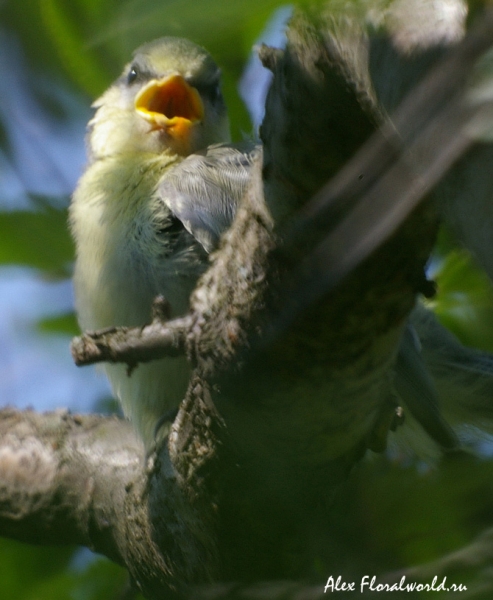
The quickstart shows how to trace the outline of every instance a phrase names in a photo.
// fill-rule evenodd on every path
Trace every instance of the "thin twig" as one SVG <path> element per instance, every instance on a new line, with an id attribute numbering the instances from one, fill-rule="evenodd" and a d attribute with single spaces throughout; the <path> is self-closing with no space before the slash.
<path id="1" fill-rule="evenodd" d="M 71 350 L 74 361 L 78 366 L 87 365 L 100 362 L 123 362 L 133 367 L 139 362 L 146 362 L 167 356 L 172 357 L 184 355 L 186 340 L 192 326 L 192 317 L 188 315 L 165 323 L 158 319 L 143 327 L 115 327 L 94 332 L 87 332 L 81 336 L 73 339 L 71 346 Z"/>

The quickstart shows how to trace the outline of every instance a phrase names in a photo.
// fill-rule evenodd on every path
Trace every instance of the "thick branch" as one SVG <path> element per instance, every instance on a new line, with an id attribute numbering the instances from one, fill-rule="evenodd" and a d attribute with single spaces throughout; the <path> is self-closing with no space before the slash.
<path id="1" fill-rule="evenodd" d="M 0 534 L 31 543 L 56 544 L 81 544 L 127 567 L 135 583 L 150 597 L 160 597 L 163 589 L 176 590 L 178 582 L 210 581 L 216 560 L 211 554 L 211 546 L 200 532 L 204 522 L 194 522 L 195 514 L 189 509 L 169 461 L 163 452 L 158 468 L 148 471 L 145 464 L 143 447 L 130 425 L 115 417 L 111 418 L 92 415 L 71 415 L 66 411 L 43 414 L 5 409 L 0 414 Z M 200 516 L 206 520 L 206 510 Z"/>
<path id="2" fill-rule="evenodd" d="M 3 533 L 33 543 L 82 544 L 105 554 L 120 564 L 124 564 L 125 516 L 128 487 L 140 475 L 144 450 L 130 427 L 116 418 L 105 418 L 93 415 L 72 416 L 66 410 L 41 415 L 29 410 L 22 412 L 6 408 L 0 414 L 0 452 L 1 510 L 0 527 Z"/>

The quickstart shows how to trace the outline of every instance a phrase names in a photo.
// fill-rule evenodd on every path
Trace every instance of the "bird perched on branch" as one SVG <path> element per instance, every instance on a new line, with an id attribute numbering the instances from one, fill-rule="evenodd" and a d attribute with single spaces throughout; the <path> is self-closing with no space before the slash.
<path id="1" fill-rule="evenodd" d="M 96 114 L 90 122 L 88 136 L 89 164 L 76 189 L 70 211 L 70 223 L 76 243 L 77 256 L 74 279 L 77 310 L 81 327 L 87 331 L 115 326 L 141 326 L 150 322 L 153 302 L 158 295 L 164 296 L 170 305 L 172 318 L 187 312 L 190 294 L 200 275 L 207 267 L 207 254 L 217 246 L 220 235 L 232 222 L 237 206 L 246 190 L 256 149 L 253 144 L 233 145 L 229 143 L 229 124 L 220 88 L 220 71 L 208 52 L 184 39 L 166 37 L 139 48 L 119 79 L 95 102 Z M 106 364 L 104 368 L 125 414 L 133 423 L 149 450 L 153 445 L 156 425 L 164 414 L 177 407 L 185 392 L 190 370 L 185 358 L 167 358 L 140 365 L 129 377 L 125 364 Z M 446 381 L 450 377 L 438 368 L 452 343 L 422 352 L 413 326 L 428 346 L 427 330 L 432 326 L 435 333 L 440 331 L 437 323 L 421 318 L 405 329 L 397 357 L 395 383 L 396 397 L 403 401 L 427 433 L 445 448 L 456 445 L 455 434 L 441 416 L 435 383 L 428 373 L 424 356 L 432 368 L 433 374 Z"/>
<path id="2" fill-rule="evenodd" d="M 231 223 L 235 208 L 246 188 L 254 146 L 229 144 L 229 122 L 220 87 L 220 71 L 210 55 L 199 46 L 180 38 L 164 37 L 139 48 L 119 79 L 93 104 L 97 111 L 89 124 L 88 139 L 89 164 L 76 189 L 70 210 L 70 221 L 77 252 L 74 280 L 77 312 L 81 328 L 91 330 L 114 326 L 139 326 L 150 322 L 153 299 L 162 294 L 170 304 L 172 318 L 187 311 L 189 296 L 199 276 L 207 267 L 207 253 L 217 244 L 220 234 Z M 163 413 L 177 407 L 185 392 L 189 371 L 186 358 L 169 358 L 140 365 L 129 378 L 125 365 L 105 365 L 104 369 L 127 417 L 131 420 L 148 448 L 153 444 L 155 427 Z"/>

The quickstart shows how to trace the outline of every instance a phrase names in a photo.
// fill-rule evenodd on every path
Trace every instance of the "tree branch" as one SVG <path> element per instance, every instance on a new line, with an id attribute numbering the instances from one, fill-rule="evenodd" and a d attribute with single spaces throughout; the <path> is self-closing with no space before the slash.
<path id="1" fill-rule="evenodd" d="M 145 362 L 158 359 L 166 356 L 173 357 L 185 354 L 186 341 L 192 322 L 189 316 L 165 323 L 160 318 L 154 319 L 152 323 L 144 327 L 116 327 L 94 332 L 87 332 L 80 336 L 73 339 L 71 346 L 71 350 L 74 361 L 77 366 L 87 365 L 102 362 L 125 362 L 131 369 L 141 362 Z"/>
<path id="2" fill-rule="evenodd" d="M 42 415 L 31 411 L 18 411 L 7 408 L 0 411 L 0 503 L 1 509 L 0 526 L 2 533 L 32 543 L 81 544 L 103 553 L 120 564 L 125 564 L 121 541 L 125 539 L 124 527 L 126 510 L 127 488 L 141 473 L 143 447 L 129 425 L 116 418 L 105 418 L 93 415 L 74 416 L 63 410 Z"/>

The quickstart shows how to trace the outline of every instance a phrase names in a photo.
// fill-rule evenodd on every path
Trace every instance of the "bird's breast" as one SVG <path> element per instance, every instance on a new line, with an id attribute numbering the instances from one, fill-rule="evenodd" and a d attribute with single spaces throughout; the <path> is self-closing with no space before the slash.
<path id="1" fill-rule="evenodd" d="M 140 325 L 149 321 L 152 299 L 164 290 L 159 290 L 156 280 L 156 263 L 163 262 L 162 249 L 156 234 L 160 218 L 166 217 L 155 213 L 160 207 L 153 200 L 156 185 L 168 165 L 154 158 L 136 164 L 134 160 L 107 160 L 94 162 L 84 174 L 74 195 L 70 213 L 70 220 L 76 244 L 77 256 L 74 277 L 76 301 L 81 327 L 85 329 L 96 329 L 116 325 Z M 161 202 L 163 213 L 168 209 Z"/>

